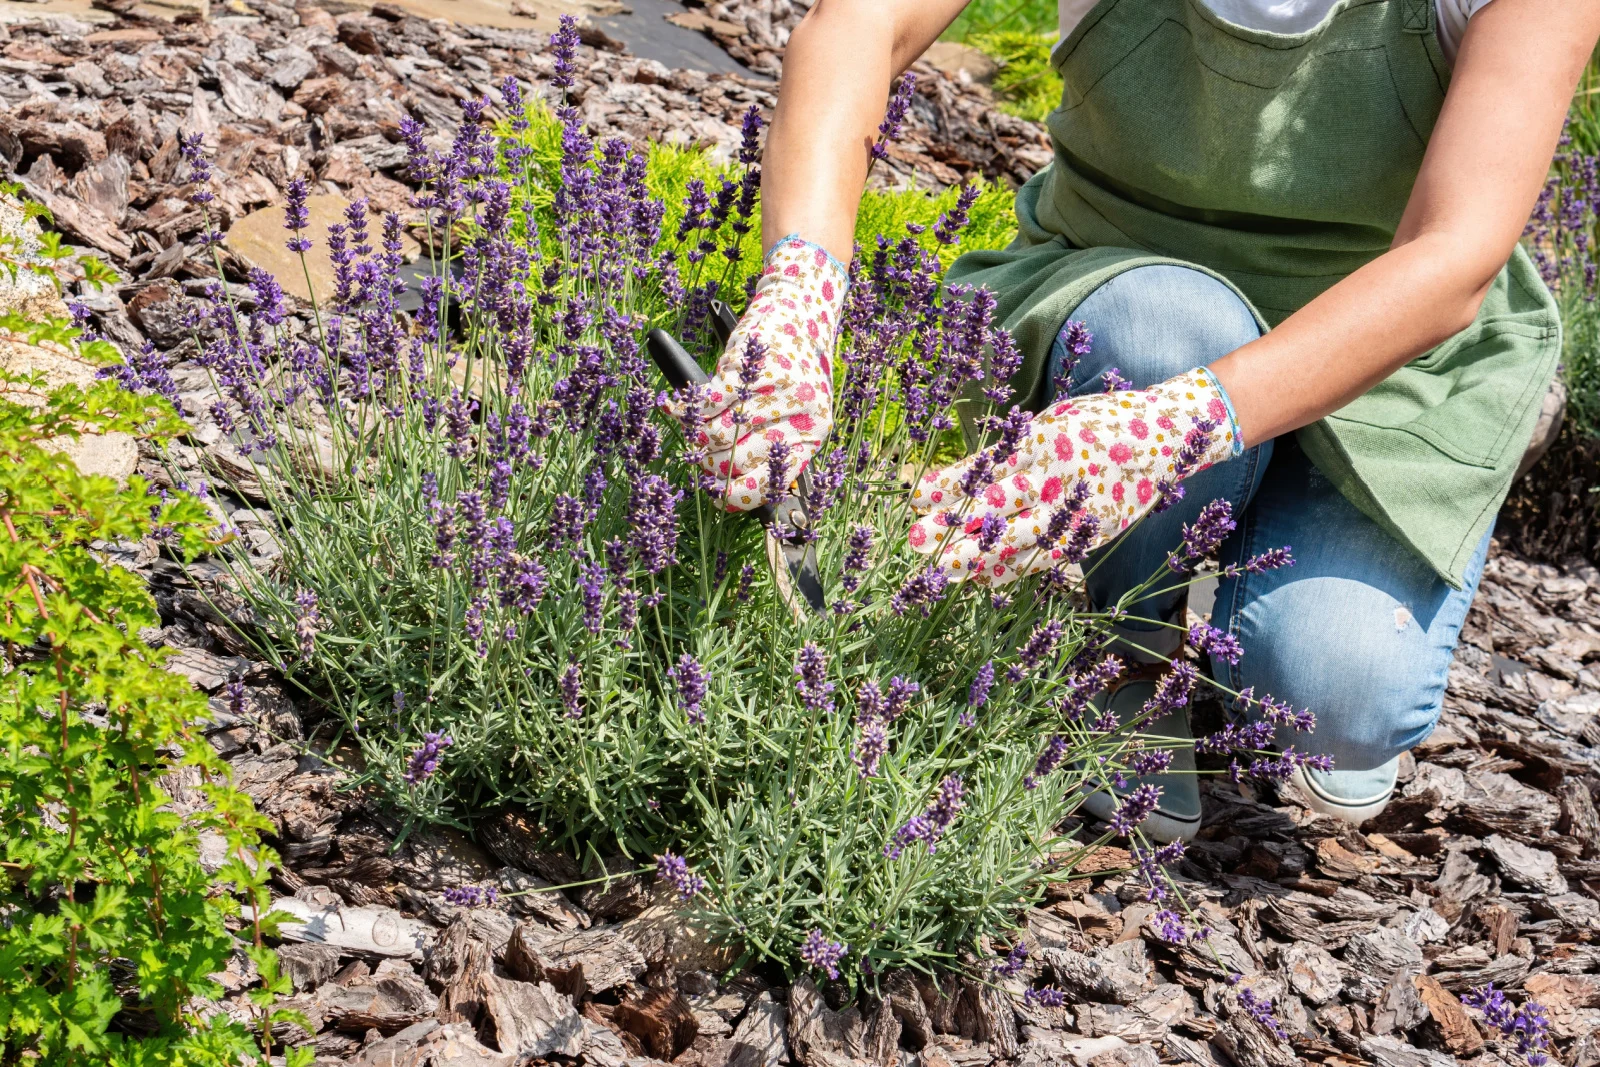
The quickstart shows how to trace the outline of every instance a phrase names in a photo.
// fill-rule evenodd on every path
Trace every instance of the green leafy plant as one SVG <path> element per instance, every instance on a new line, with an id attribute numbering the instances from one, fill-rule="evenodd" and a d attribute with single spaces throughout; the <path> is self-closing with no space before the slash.
<path id="1" fill-rule="evenodd" d="M 1600 156 L 1583 150 L 1580 143 L 1591 138 L 1583 95 L 1552 162 L 1550 174 L 1527 226 L 1524 241 L 1560 308 L 1563 327 L 1562 375 L 1568 390 L 1568 413 L 1577 432 L 1587 437 L 1600 436 L 1600 304 L 1596 300 L 1600 285 L 1600 260 L 1595 242 L 1600 236 Z"/>
<path id="2" fill-rule="evenodd" d="M 195 1015 L 191 999 L 221 992 L 209 975 L 222 969 L 237 943 L 225 924 L 239 909 L 229 890 L 260 888 L 273 857 L 256 836 L 269 825 L 227 781 L 227 769 L 192 725 L 209 717 L 204 698 L 182 676 L 163 670 L 164 653 L 146 645 L 139 632 L 160 622 L 140 577 L 105 561 L 95 544 L 158 538 L 165 550 L 186 558 L 206 548 L 211 519 L 202 503 L 187 494 L 157 494 L 138 476 L 121 488 L 109 477 L 84 475 L 51 444 L 88 433 L 125 432 L 159 442 L 185 429 L 164 401 L 128 394 L 111 382 L 47 389 L 42 375 L 0 374 L 0 632 L 6 669 L 0 679 L 0 1033 L 0 1058 L 7 1062 L 233 1064 L 257 1054 L 248 1032 L 219 1013 L 206 1022 Z M 184 767 L 199 768 L 209 805 L 192 815 L 175 812 L 163 779 Z M 44 345 L 74 346 L 77 331 L 60 323 L 30 324 L 13 319 L 0 324 L 13 338 Z M 198 835 L 205 830 L 223 836 L 231 860 L 213 877 L 199 863 Z M 104 361 L 115 353 L 102 342 L 83 345 L 81 354 Z"/>
<path id="3" fill-rule="evenodd" d="M 968 42 L 996 59 L 1000 65 L 992 80 L 992 86 L 1003 109 L 1015 115 L 1037 122 L 1043 122 L 1062 102 L 1062 81 L 1050 63 L 1050 53 L 1058 36 L 1053 30 L 1045 33 L 1023 30 L 997 30 L 972 34 Z"/>

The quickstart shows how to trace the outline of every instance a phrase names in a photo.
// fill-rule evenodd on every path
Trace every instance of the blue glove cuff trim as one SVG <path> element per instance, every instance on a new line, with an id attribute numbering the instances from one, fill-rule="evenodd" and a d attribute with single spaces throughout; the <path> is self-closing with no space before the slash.
<path id="1" fill-rule="evenodd" d="M 839 272 L 842 279 L 843 288 L 841 296 L 848 291 L 850 284 L 850 275 L 847 267 L 839 262 L 834 256 L 821 246 L 805 239 L 796 232 L 780 238 L 767 252 L 763 259 L 769 258 L 773 250 L 783 243 L 791 241 L 797 241 L 810 248 L 823 252 L 827 259 Z"/>
<path id="2" fill-rule="evenodd" d="M 1232 456 L 1236 458 L 1244 452 L 1245 447 L 1233 404 L 1227 392 L 1213 373 L 1207 368 L 1202 367 L 1198 369 L 1206 376 L 1221 398 L 1227 411 L 1229 426 L 1233 436 L 1233 445 Z"/>

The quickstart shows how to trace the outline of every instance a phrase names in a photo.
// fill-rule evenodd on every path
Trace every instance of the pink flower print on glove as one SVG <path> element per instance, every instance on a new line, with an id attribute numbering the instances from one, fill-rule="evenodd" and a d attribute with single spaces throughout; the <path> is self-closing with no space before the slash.
<path id="1" fill-rule="evenodd" d="M 712 490 L 729 511 L 750 510 L 767 501 L 774 480 L 772 467 L 781 467 L 784 482 L 792 481 L 812 458 L 832 426 L 832 354 L 849 277 L 839 263 L 818 246 L 793 236 L 780 240 L 768 254 L 749 306 L 730 337 L 710 382 L 700 392 L 700 417 L 691 442 L 702 451 L 701 466 L 714 479 Z M 683 404 L 673 403 L 674 414 L 684 418 Z"/>
<path id="2" fill-rule="evenodd" d="M 917 552 L 936 557 L 948 578 L 999 586 L 1083 555 L 1113 539 L 1161 502 L 1161 489 L 1240 452 L 1239 432 L 1220 386 L 1207 370 L 1198 369 L 1150 387 L 1065 399 L 1023 424 L 1015 412 L 999 444 L 942 469 L 927 472 L 913 492 L 911 504 L 922 516 L 908 532 L 908 542 Z M 1006 524 L 998 538 L 981 539 L 967 534 L 991 514 Z"/>

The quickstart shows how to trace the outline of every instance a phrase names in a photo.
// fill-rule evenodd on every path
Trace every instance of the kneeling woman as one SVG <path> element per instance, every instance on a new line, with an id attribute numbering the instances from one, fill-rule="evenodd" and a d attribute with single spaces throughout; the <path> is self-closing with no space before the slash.
<path id="1" fill-rule="evenodd" d="M 1138 523 L 1090 576 L 1090 594 L 1105 607 L 1157 568 L 1208 500 L 1229 499 L 1238 525 L 1222 548 L 1223 564 L 1237 564 L 1270 546 L 1293 545 L 1294 567 L 1223 579 L 1212 616 L 1245 650 L 1213 662 L 1218 679 L 1317 711 L 1316 749 L 1334 757 L 1332 772 L 1302 771 L 1299 783 L 1318 808 L 1358 822 L 1380 810 L 1393 791 L 1399 754 L 1427 737 L 1437 717 L 1455 642 L 1480 576 L 1494 519 L 1531 432 L 1560 351 L 1557 309 L 1518 241 L 1541 187 L 1574 87 L 1600 33 L 1600 4 L 1513 0 L 1061 0 L 1062 39 L 1052 55 L 1065 95 L 1048 120 L 1056 160 L 1018 193 L 1019 237 L 1007 251 L 971 253 L 955 263 L 949 281 L 990 287 L 1025 357 L 1012 395 L 1037 416 L 1030 441 L 992 479 L 985 505 L 1010 524 L 1039 504 L 1049 485 L 1086 480 L 1107 541 L 1145 515 L 1173 467 L 1172 452 L 1196 426 L 1211 433 L 1179 504 Z M 711 442 L 710 462 L 750 471 L 780 437 L 803 462 L 830 427 L 828 370 L 858 204 L 889 85 L 961 11 L 966 0 L 818 0 L 789 42 L 762 187 L 767 273 L 728 350 L 754 335 L 786 358 L 766 360 L 758 432 Z M 1001 583 L 1023 532 L 1009 529 L 989 553 L 925 518 L 910 537 L 958 578 Z M 1200 823 L 1194 776 L 1169 775 L 1152 833 L 1189 837 Z M 1175 653 L 1181 628 L 1128 621 L 1123 651 L 1151 662 Z M 1151 694 L 1150 672 L 1133 671 L 1109 700 L 1131 711 Z M 917 487 L 918 500 L 931 508 L 968 470 L 958 465 Z M 1139 609 L 1163 622 L 1182 622 L 1182 594 Z M 1188 736 L 1181 712 L 1157 725 L 1170 736 Z"/>

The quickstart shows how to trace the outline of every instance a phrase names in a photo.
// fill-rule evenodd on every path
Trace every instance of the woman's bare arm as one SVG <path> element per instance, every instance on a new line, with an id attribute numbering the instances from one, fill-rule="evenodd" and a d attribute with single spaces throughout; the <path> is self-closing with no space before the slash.
<path id="1" fill-rule="evenodd" d="M 1391 250 L 1332 287 L 1264 337 L 1217 361 L 1211 368 L 1232 399 L 1245 442 L 1251 445 L 1308 424 L 1349 403 L 1406 363 L 1468 326 L 1519 238 L 1541 188 L 1575 87 L 1600 33 L 1600 0 L 1495 0 L 1470 20 L 1443 107 Z"/>
<path id="2" fill-rule="evenodd" d="M 892 79 L 915 61 L 964 8 L 970 0 L 819 0 L 792 33 L 785 54 L 778 105 L 764 154 L 762 182 L 763 248 L 769 248 L 781 237 L 796 233 L 846 262 L 851 258 L 855 221 L 868 169 L 870 148 L 885 111 Z"/>

